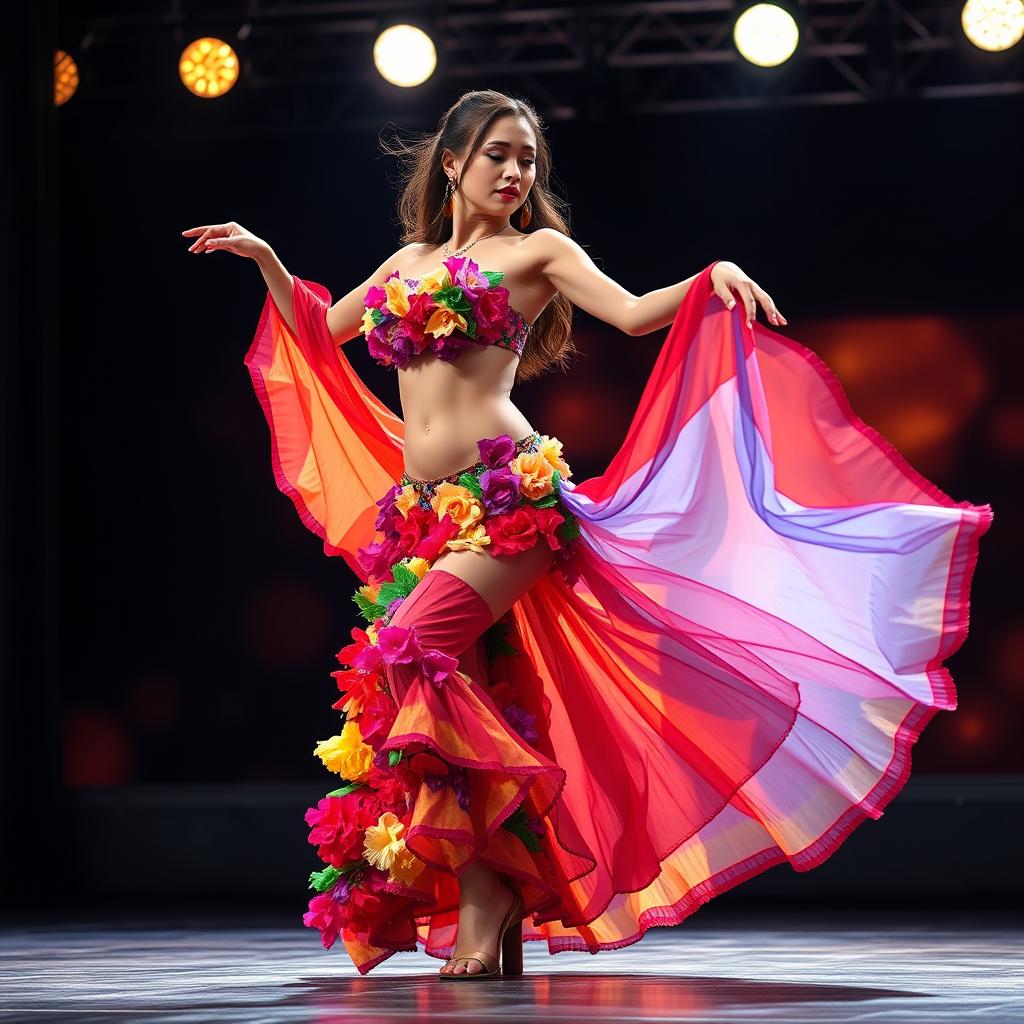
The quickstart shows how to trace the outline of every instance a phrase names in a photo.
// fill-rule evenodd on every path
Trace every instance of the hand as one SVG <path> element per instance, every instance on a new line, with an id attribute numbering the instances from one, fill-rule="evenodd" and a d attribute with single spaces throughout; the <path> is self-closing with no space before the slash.
<path id="1" fill-rule="evenodd" d="M 750 327 L 757 314 L 757 302 L 761 303 L 770 321 L 774 324 L 788 325 L 788 322 L 777 309 L 770 296 L 735 264 L 727 261 L 721 261 L 715 265 L 711 273 L 711 279 L 715 292 L 729 310 L 735 303 L 731 290 L 736 290 L 743 300 L 746 308 L 747 326 Z"/>
<path id="2" fill-rule="evenodd" d="M 182 232 L 184 236 L 201 236 L 190 246 L 188 251 L 197 253 L 201 252 L 226 251 L 250 258 L 256 259 L 268 251 L 269 247 L 266 242 L 256 236 L 240 225 L 234 222 L 229 222 L 225 224 L 196 227 Z"/>

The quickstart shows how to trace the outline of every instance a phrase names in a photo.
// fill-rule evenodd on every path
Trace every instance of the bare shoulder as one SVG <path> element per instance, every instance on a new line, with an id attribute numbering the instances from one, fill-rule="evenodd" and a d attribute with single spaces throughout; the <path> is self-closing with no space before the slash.
<path id="1" fill-rule="evenodd" d="M 573 238 L 562 231 L 555 228 L 545 227 L 537 230 L 531 234 L 535 241 L 534 254 L 541 269 L 546 270 L 556 261 L 562 262 L 568 257 L 578 257 L 583 251 L 581 246 Z"/>

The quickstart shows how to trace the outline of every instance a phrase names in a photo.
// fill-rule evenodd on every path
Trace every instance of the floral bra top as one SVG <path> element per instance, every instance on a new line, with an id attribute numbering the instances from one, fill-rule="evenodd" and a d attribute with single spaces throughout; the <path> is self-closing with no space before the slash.
<path id="1" fill-rule="evenodd" d="M 361 326 L 371 357 L 381 365 L 401 368 L 428 349 L 441 359 L 452 363 L 470 345 L 505 347 L 521 355 L 531 326 L 521 313 L 509 306 L 508 289 L 500 285 L 503 272 L 482 271 L 470 257 L 449 257 L 437 269 L 418 279 L 405 279 L 396 270 L 386 279 L 383 287 L 372 286 L 364 298 L 365 309 Z"/>

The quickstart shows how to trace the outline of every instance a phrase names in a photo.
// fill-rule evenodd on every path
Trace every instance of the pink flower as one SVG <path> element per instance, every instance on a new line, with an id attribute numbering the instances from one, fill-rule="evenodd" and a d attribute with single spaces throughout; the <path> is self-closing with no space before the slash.
<path id="1" fill-rule="evenodd" d="M 372 286 L 367 292 L 364 301 L 364 306 L 380 309 L 387 300 L 386 290 L 378 286 Z"/>
<path id="2" fill-rule="evenodd" d="M 482 341 L 494 341 L 502 335 L 509 311 L 509 294 L 508 289 L 502 286 L 496 286 L 480 295 L 474 309 L 474 314 L 477 324 L 477 337 Z"/>
<path id="3" fill-rule="evenodd" d="M 436 687 L 440 688 L 442 684 L 451 679 L 458 665 L 457 659 L 439 650 L 429 649 L 423 652 L 421 663 L 423 675 Z"/>
<path id="4" fill-rule="evenodd" d="M 413 627 L 387 626 L 380 629 L 377 635 L 378 643 L 384 663 L 388 665 L 401 664 L 407 664 L 416 660 L 422 655 Z"/>

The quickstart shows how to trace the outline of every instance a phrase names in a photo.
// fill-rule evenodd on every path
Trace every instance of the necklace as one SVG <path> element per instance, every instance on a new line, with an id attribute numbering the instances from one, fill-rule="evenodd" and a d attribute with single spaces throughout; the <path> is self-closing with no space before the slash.
<path id="1" fill-rule="evenodd" d="M 446 256 L 450 257 L 460 255 L 478 242 L 494 236 L 504 231 L 510 225 L 506 224 L 499 230 L 490 234 L 477 239 L 467 245 L 462 247 L 453 254 L 449 250 L 447 242 L 443 243 L 443 251 Z"/>

